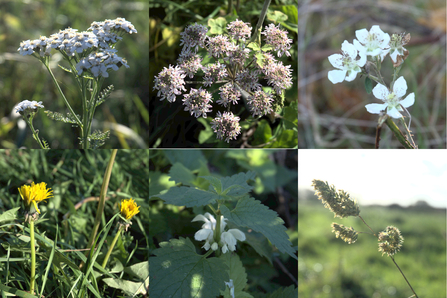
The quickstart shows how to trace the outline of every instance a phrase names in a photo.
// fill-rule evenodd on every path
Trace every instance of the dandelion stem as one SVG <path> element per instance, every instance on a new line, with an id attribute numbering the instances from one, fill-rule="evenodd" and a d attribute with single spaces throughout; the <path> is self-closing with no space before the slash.
<path id="1" fill-rule="evenodd" d="M 34 227 L 34 220 L 30 220 L 30 235 L 31 255 L 31 263 L 30 282 L 30 293 L 33 294 L 34 294 L 35 279 L 35 265 L 36 261 L 35 252 L 35 246 Z"/>
<path id="2" fill-rule="evenodd" d="M 121 225 L 114 238 L 106 255 L 104 260 L 102 264 L 102 266 L 104 269 L 106 265 L 111 254 L 118 239 L 124 227 L 125 226 Z"/>
<path id="3" fill-rule="evenodd" d="M 393 257 L 391 255 L 390 257 L 393 261 L 396 266 L 397 267 L 404 278 L 412 291 L 414 294 L 416 298 L 418 298 L 418 297 L 411 285 L 398 265 L 395 261 Z"/>

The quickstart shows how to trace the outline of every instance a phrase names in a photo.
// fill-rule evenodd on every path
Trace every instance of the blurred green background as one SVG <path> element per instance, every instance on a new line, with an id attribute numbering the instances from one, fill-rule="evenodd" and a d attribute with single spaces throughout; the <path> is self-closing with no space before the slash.
<path id="1" fill-rule="evenodd" d="M 102 131 L 111 130 L 111 137 L 102 148 L 146 148 L 148 139 L 148 92 L 147 88 L 148 74 L 148 43 L 149 37 L 148 14 L 148 0 L 124 1 L 83 0 L 77 1 L 48 0 L 44 1 L 0 1 L 0 148 L 15 148 L 19 147 L 38 148 L 28 127 L 24 127 L 24 121 L 11 113 L 15 105 L 24 100 L 42 101 L 46 109 L 63 113 L 68 112 L 50 76 L 40 61 L 31 56 L 21 56 L 17 51 L 21 41 L 47 36 L 69 27 L 85 31 L 93 21 L 100 21 L 122 17 L 131 22 L 137 30 L 138 34 L 126 35 L 117 45 L 118 55 L 126 59 L 130 68 L 122 68 L 117 71 L 113 71 L 103 84 L 103 88 L 113 84 L 115 88 L 110 97 L 96 109 L 93 131 L 98 129 Z M 39 136 L 48 141 L 51 148 L 79 148 L 79 130 L 67 124 L 50 120 L 42 110 L 34 119 L 34 127 L 39 130 Z M 79 93 L 70 74 L 55 66 L 52 70 L 74 110 L 79 114 L 81 113 L 81 101 L 77 100 Z M 110 129 L 109 125 L 118 125 L 117 129 Z"/>
<path id="2" fill-rule="evenodd" d="M 298 9 L 300 33 L 298 42 L 299 64 L 298 86 L 299 90 L 299 148 L 374 148 L 376 130 L 378 115 L 368 113 L 364 105 L 371 103 L 381 103 L 373 94 L 367 94 L 364 85 L 365 78 L 356 77 L 355 81 L 332 84 L 327 77 L 327 73 L 335 68 L 329 63 L 328 56 L 341 52 L 341 44 L 346 40 L 351 43 L 356 38 L 355 31 L 365 28 L 369 30 L 374 25 L 379 25 L 382 30 L 389 34 L 406 32 L 411 34 L 410 43 L 405 47 L 410 53 L 399 72 L 399 76 L 404 76 L 408 85 L 407 94 L 415 92 L 415 104 L 407 109 L 412 117 L 411 128 L 416 144 L 421 148 L 446 148 L 446 30 L 446 0 L 407 0 L 379 1 L 363 0 L 354 2 L 323 0 L 314 5 L 313 1 L 300 0 Z M 381 137 L 380 148 L 403 148 L 392 134 L 388 127 L 383 127 Z M 391 59 L 387 55 L 381 67 L 386 84 L 390 83 L 393 69 Z M 406 116 L 407 126 L 409 120 Z"/>
<path id="3" fill-rule="evenodd" d="M 182 48 L 180 44 L 180 34 L 189 25 L 196 23 L 206 26 L 209 19 L 220 17 L 229 17 L 227 10 L 230 1 L 224 0 L 213 1 L 205 0 L 174 1 L 150 0 L 150 33 L 151 37 L 149 50 L 150 60 L 149 90 L 150 94 L 150 114 L 149 147 L 172 148 L 205 147 L 242 147 L 241 135 L 229 144 L 222 142 L 216 143 L 214 134 L 209 124 L 217 112 L 217 104 L 213 105 L 212 113 L 208 115 L 207 119 L 193 117 L 184 108 L 182 104 L 182 96 L 177 96 L 176 102 L 170 103 L 166 100 L 160 101 L 157 95 L 158 90 L 153 90 L 155 76 L 165 67 L 176 64 Z M 268 11 L 289 11 L 291 17 L 285 23 L 290 27 L 281 29 L 288 31 L 289 37 L 293 42 L 290 57 L 283 56 L 280 60 L 286 65 L 291 65 L 293 85 L 286 92 L 286 106 L 290 105 L 294 110 L 292 114 L 296 115 L 297 89 L 297 54 L 296 43 L 297 37 L 296 0 L 272 0 Z M 239 7 L 237 11 L 237 18 L 249 23 L 255 29 L 264 1 L 256 0 L 254 1 L 240 1 Z M 273 123 L 265 116 L 254 135 L 248 137 L 250 145 L 258 145 L 268 142 L 264 139 L 268 134 L 267 130 L 274 129 L 279 125 L 280 121 Z M 291 148 L 296 147 L 296 133 L 292 136 L 283 136 L 282 144 L 275 144 L 273 148 L 284 147 Z M 241 122 L 249 116 L 249 112 L 245 111 L 240 116 Z M 199 80 L 202 76 L 200 70 L 199 75 L 190 80 Z M 207 132 L 207 142 L 205 142 L 205 135 L 200 136 L 201 132 Z M 189 93 L 189 87 L 199 88 L 190 84 L 185 86 Z M 214 92 L 214 101 L 218 99 L 218 92 Z M 270 23 L 266 18 L 263 28 Z M 214 84 L 209 90 L 218 89 Z M 198 52 L 204 57 L 205 53 L 203 50 Z M 238 1 L 232 1 L 234 8 Z M 267 81 L 261 83 L 267 87 Z"/>
<path id="4" fill-rule="evenodd" d="M 317 298 L 407 298 L 414 294 L 391 259 L 386 254 L 382 256 L 378 249 L 378 240 L 373 235 L 361 233 L 355 243 L 349 244 L 336 237 L 331 228 L 333 222 L 354 228 L 357 232 L 371 232 L 368 228 L 358 217 L 334 218 L 333 213 L 326 209 L 316 196 L 309 194 L 309 200 L 299 200 L 298 207 L 298 229 L 299 233 L 298 250 L 298 289 L 299 297 Z M 395 260 L 409 281 L 419 297 L 446 297 L 446 210 L 429 208 L 410 208 L 370 206 L 360 206 L 360 215 L 365 221 L 376 233 L 385 230 L 387 226 L 392 225 L 399 228 L 404 238 L 404 242 L 400 252 L 394 255 Z"/>

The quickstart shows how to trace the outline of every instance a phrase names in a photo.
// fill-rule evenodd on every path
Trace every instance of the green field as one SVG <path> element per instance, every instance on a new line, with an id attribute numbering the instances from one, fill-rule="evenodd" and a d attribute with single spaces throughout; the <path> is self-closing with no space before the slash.
<path id="1" fill-rule="evenodd" d="M 413 294 L 402 276 L 390 258 L 378 252 L 377 240 L 373 235 L 360 233 L 357 242 L 348 244 L 337 238 L 332 232 L 331 223 L 335 222 L 351 227 L 360 232 L 369 232 L 367 226 L 358 218 L 333 218 L 333 214 L 316 199 L 311 201 L 299 201 L 298 208 L 298 231 L 299 235 L 298 248 L 299 267 L 298 272 L 298 289 L 299 297 L 314 298 L 368 297 L 379 298 L 391 297 L 395 298 L 409 297 Z M 376 207 L 360 206 L 360 215 L 373 230 L 377 233 L 383 230 L 389 225 L 393 225 L 399 228 L 405 240 L 401 250 L 394 257 L 419 297 L 446 297 L 446 215 L 445 210 L 437 209 L 420 209 Z"/>

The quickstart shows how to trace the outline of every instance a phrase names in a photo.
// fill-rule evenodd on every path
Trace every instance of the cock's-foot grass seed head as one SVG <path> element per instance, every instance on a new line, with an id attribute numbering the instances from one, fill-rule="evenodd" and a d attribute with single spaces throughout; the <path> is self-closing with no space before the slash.
<path id="1" fill-rule="evenodd" d="M 402 246 L 404 239 L 401 235 L 401 233 L 399 229 L 393 226 L 388 226 L 385 231 L 380 232 L 378 237 L 379 245 L 379 252 L 382 252 L 382 257 L 385 253 L 389 256 L 391 256 L 398 252 Z"/>
<path id="2" fill-rule="evenodd" d="M 332 232 L 334 232 L 336 236 L 336 238 L 341 238 L 341 239 L 349 244 L 355 243 L 358 237 L 358 232 L 356 231 L 351 227 L 349 227 L 349 228 L 345 226 L 334 222 L 331 226 L 332 226 Z"/>

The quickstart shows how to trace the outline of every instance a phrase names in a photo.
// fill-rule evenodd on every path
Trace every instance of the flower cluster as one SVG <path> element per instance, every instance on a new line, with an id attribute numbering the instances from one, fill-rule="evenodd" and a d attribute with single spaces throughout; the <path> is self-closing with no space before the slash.
<path id="1" fill-rule="evenodd" d="M 356 38 L 352 44 L 345 40 L 342 45 L 342 54 L 334 54 L 328 57 L 329 61 L 337 70 L 332 70 L 328 72 L 328 79 L 334 84 L 345 81 L 353 81 L 357 76 L 360 73 L 377 82 L 377 86 L 372 90 L 375 97 L 383 101 L 383 104 L 370 104 L 366 105 L 367 111 L 374 114 L 379 114 L 384 110 L 388 116 L 395 118 L 403 118 L 400 112 L 414 104 L 414 93 L 409 94 L 404 100 L 403 98 L 407 89 L 407 85 L 405 79 L 401 76 L 396 80 L 399 67 L 407 57 L 409 53 L 403 46 L 409 42 L 410 38 L 410 34 L 393 34 L 390 38 L 390 35 L 382 31 L 378 25 L 373 25 L 370 30 L 362 29 L 355 32 Z M 379 72 L 380 64 L 389 53 L 395 69 L 394 79 L 391 84 L 393 91 L 385 85 Z M 372 57 L 372 61 L 367 61 L 367 56 Z M 377 76 L 372 75 L 372 71 L 376 72 Z"/>
<path id="2" fill-rule="evenodd" d="M 35 111 L 36 113 L 39 108 L 44 108 L 43 104 L 42 106 L 42 101 L 38 102 L 34 101 L 25 100 L 17 104 L 15 108 L 17 113 L 18 112 L 21 115 L 25 117 L 27 116 L 34 115 Z"/>
<path id="3" fill-rule="evenodd" d="M 240 134 L 241 126 L 240 128 L 239 121 L 241 119 L 230 112 L 225 112 L 222 114 L 218 110 L 217 116 L 211 123 L 213 131 L 217 134 L 217 138 L 221 140 L 225 139 L 226 142 L 229 143 L 229 140 L 234 139 Z"/>
<path id="4" fill-rule="evenodd" d="M 68 58 L 76 56 L 79 62 L 75 65 L 79 75 L 88 70 L 96 77 L 100 76 L 104 77 L 108 77 L 107 69 L 118 70 L 122 65 L 129 67 L 125 59 L 116 55 L 115 44 L 122 39 L 122 35 L 127 34 L 137 33 L 137 31 L 131 23 L 122 18 L 118 18 L 114 20 L 106 20 L 102 22 L 93 22 L 87 31 L 80 32 L 76 29 L 68 28 L 51 35 L 48 37 L 42 36 L 38 39 L 22 41 L 18 50 L 21 55 L 38 55 L 35 57 L 50 57 L 52 48 L 58 51 L 65 57 Z"/>
<path id="5" fill-rule="evenodd" d="M 205 215 L 197 215 L 191 222 L 199 221 L 203 221 L 205 222 L 200 230 L 196 232 L 194 237 L 196 241 L 201 241 L 206 240 L 205 244 L 201 247 L 208 251 L 210 248 L 215 252 L 220 246 L 222 249 L 222 253 L 226 253 L 229 251 L 235 251 L 236 249 L 237 240 L 241 241 L 245 241 L 246 238 L 244 233 L 237 229 L 229 229 L 228 231 L 224 231 L 226 224 L 227 219 L 222 216 L 220 218 L 220 235 L 216 235 L 216 228 L 217 222 L 213 215 L 207 212 Z"/>
<path id="6" fill-rule="evenodd" d="M 388 256 L 392 256 L 397 252 L 399 251 L 402 245 L 404 238 L 402 237 L 399 229 L 393 226 L 388 226 L 385 231 L 380 232 L 378 237 L 379 245 L 379 252 L 382 252 L 382 257 L 385 252 Z"/>
<path id="7" fill-rule="evenodd" d="M 350 216 L 358 216 L 360 212 L 360 208 L 356 201 L 353 201 L 348 193 L 342 190 L 337 191 L 333 185 L 331 186 L 326 182 L 319 180 L 313 179 L 312 185 L 316 191 L 315 193 L 318 197 L 318 199 L 322 201 L 325 207 L 334 213 L 334 217 L 338 217 L 342 218 Z"/>
<path id="8" fill-rule="evenodd" d="M 249 42 L 252 32 L 252 26 L 238 19 L 226 25 L 227 32 L 215 35 L 210 35 L 206 27 L 196 23 L 185 28 L 184 32 L 180 33 L 180 45 L 183 46 L 180 56 L 177 61 L 179 65 L 166 67 L 155 77 L 153 90 L 158 90 L 157 96 L 170 102 L 174 102 L 177 96 L 186 91 L 185 84 L 203 84 L 203 87 L 211 87 L 217 84 L 223 84 L 219 89 L 219 98 L 213 101 L 210 96 L 215 92 L 206 93 L 200 87 L 199 90 L 192 88 L 189 94 L 184 96 L 183 102 L 186 111 L 190 111 L 196 118 L 200 116 L 207 117 L 206 113 L 211 111 L 211 104 L 214 102 L 226 108 L 226 112 L 216 111 L 216 117 L 211 123 L 217 138 L 228 142 L 240 134 L 239 117 L 234 116 L 231 107 L 240 103 L 240 98 L 243 97 L 253 117 L 266 115 L 272 112 L 274 107 L 281 108 L 282 104 L 275 104 L 276 97 L 262 90 L 263 87 L 259 80 L 264 80 L 273 88 L 277 95 L 282 95 L 284 91 L 292 86 L 292 81 L 290 65 L 284 65 L 282 61 L 277 61 L 277 57 L 290 56 L 291 42 L 287 35 L 287 31 L 280 29 L 280 25 L 269 24 L 261 34 L 265 46 L 261 49 L 261 43 Z M 203 81 L 183 81 L 186 76 L 192 78 L 199 73 L 200 68 L 203 72 Z M 208 57 L 203 57 L 198 49 L 205 49 Z M 213 62 L 201 64 L 210 58 Z M 260 58 L 259 54 L 264 56 L 264 59 Z"/>
<path id="9" fill-rule="evenodd" d="M 332 232 L 334 232 L 336 236 L 336 238 L 341 238 L 341 239 L 349 244 L 355 243 L 358 237 L 358 233 L 351 227 L 346 227 L 342 225 L 336 223 L 332 223 Z"/>

